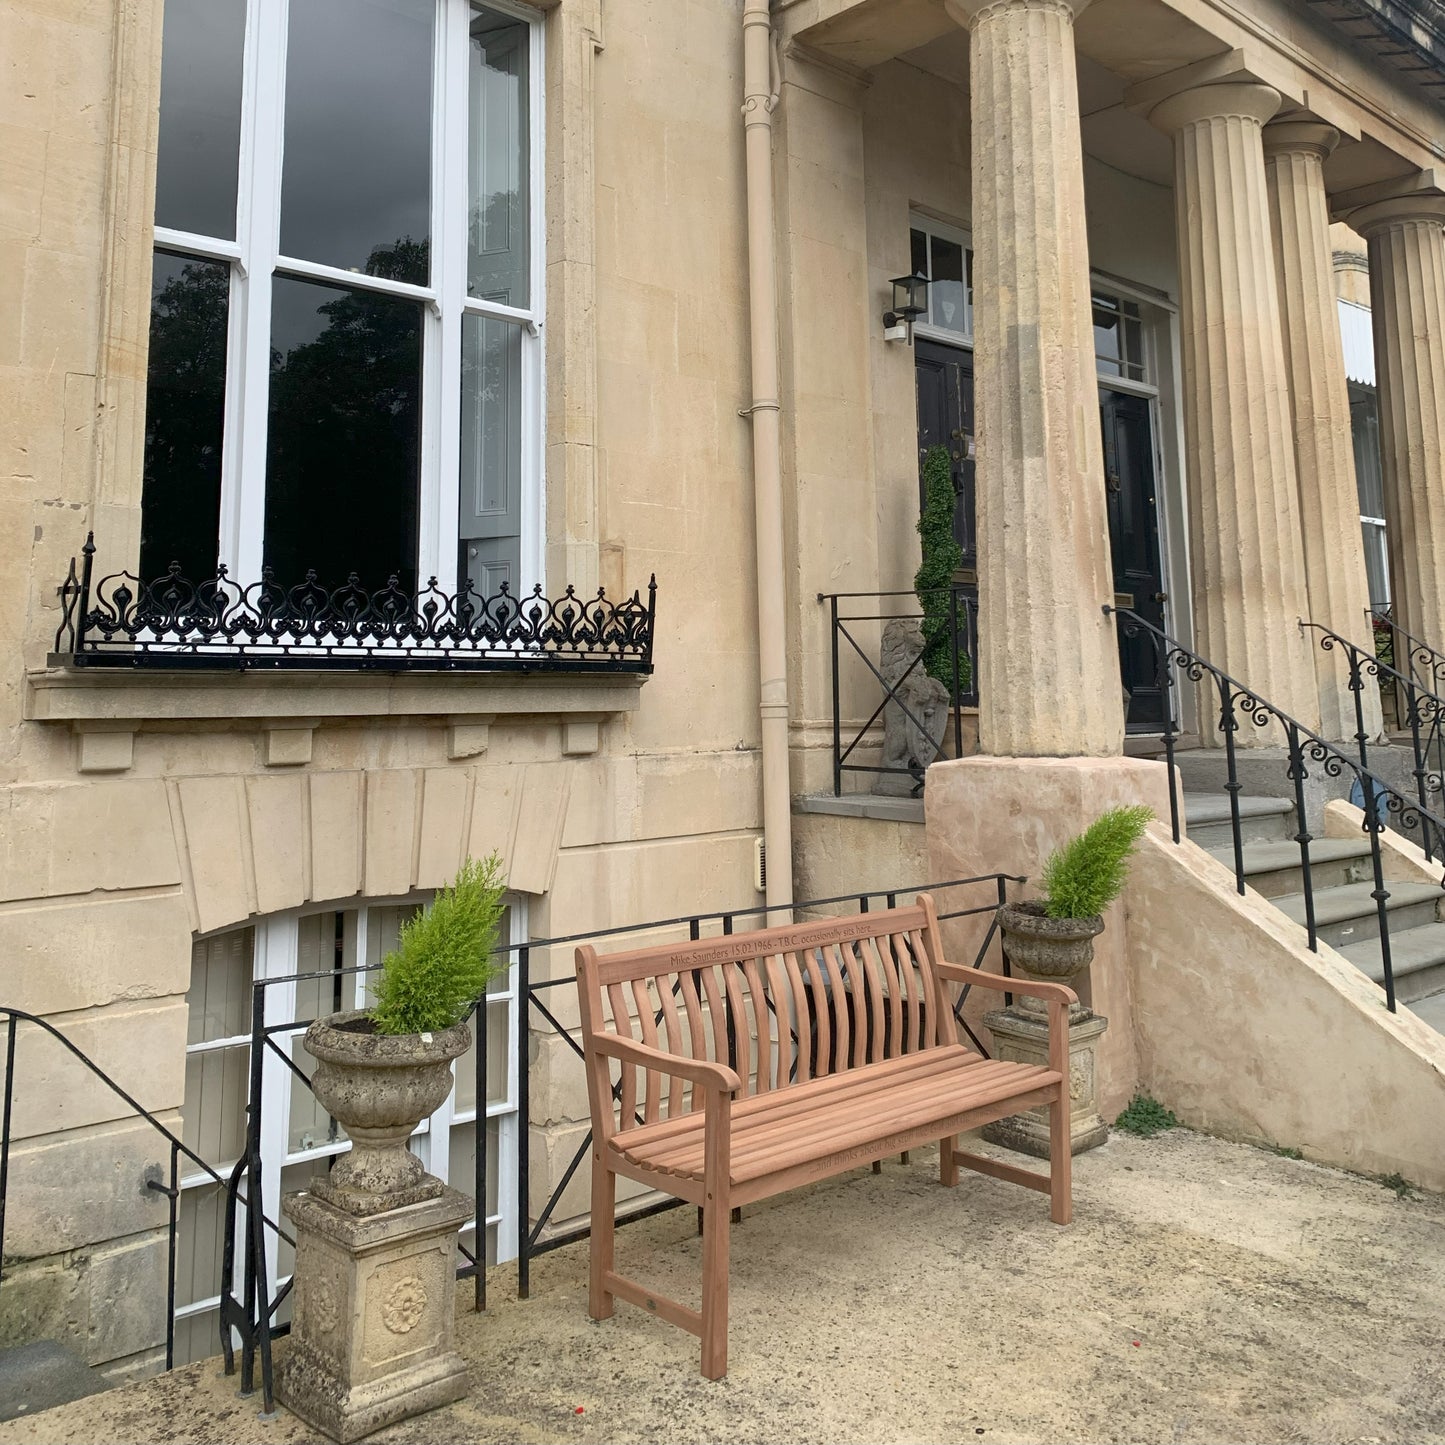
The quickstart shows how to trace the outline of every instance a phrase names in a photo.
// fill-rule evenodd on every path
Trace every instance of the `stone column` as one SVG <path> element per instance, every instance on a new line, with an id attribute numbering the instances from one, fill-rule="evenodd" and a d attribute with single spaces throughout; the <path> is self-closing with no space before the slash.
<path id="1" fill-rule="evenodd" d="M 980 622 L 981 746 L 985 753 L 1008 756 L 1111 756 L 1122 747 L 1123 717 L 1115 626 L 1101 612 L 1113 593 L 1092 327 L 1073 19 L 1089 0 L 946 0 L 952 16 L 971 30 L 971 86 Z"/>
<path id="2" fill-rule="evenodd" d="M 1288 391 L 1266 190 L 1261 126 L 1279 109 L 1280 94 L 1259 83 L 1224 83 L 1185 90 L 1165 100 L 1151 112 L 1150 121 L 1173 135 L 1182 314 L 1181 323 L 1196 647 L 1203 656 L 1312 729 L 1320 723 L 1311 647 L 1296 623 L 1309 612 Z M 1246 726 L 1235 737 L 1240 746 L 1278 744 L 1278 733 Z"/>
<path id="3" fill-rule="evenodd" d="M 1298 483 L 1310 620 L 1332 630 L 1373 656 L 1373 642 L 1365 614 L 1369 600 L 1354 462 L 1349 399 L 1335 292 L 1329 218 L 1322 162 L 1339 141 L 1339 132 L 1320 123 L 1289 120 L 1266 125 L 1262 136 Z M 1378 689 L 1367 679 L 1361 691 L 1351 692 L 1349 661 L 1340 650 L 1324 651 L 1313 637 L 1321 730 L 1329 740 L 1352 740 L 1362 726 L 1370 738 L 1383 731 Z"/>
<path id="4" fill-rule="evenodd" d="M 1445 649 L 1445 229 L 1445 196 L 1418 195 L 1381 202 L 1352 213 L 1348 221 L 1368 241 L 1387 529 L 1394 614 L 1404 628 L 1436 649 Z"/>

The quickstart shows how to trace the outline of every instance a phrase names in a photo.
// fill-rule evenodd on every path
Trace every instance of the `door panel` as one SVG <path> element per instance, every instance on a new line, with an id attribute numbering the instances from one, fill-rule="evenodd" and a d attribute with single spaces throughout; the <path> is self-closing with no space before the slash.
<path id="1" fill-rule="evenodd" d="M 1117 606 L 1126 606 L 1157 628 L 1164 629 L 1164 600 L 1159 538 L 1155 456 L 1151 400 L 1101 387 L 1100 397 L 1109 526 Z M 1123 686 L 1131 695 L 1127 726 L 1132 731 L 1159 731 L 1166 722 L 1167 693 L 1160 679 L 1158 651 L 1147 634 L 1131 636 L 1121 627 L 1120 661 Z"/>
<path id="2" fill-rule="evenodd" d="M 975 464 L 971 454 L 974 431 L 973 358 L 969 351 L 920 339 L 915 344 L 918 410 L 918 440 L 920 465 L 927 450 L 940 443 L 949 447 L 952 456 L 955 497 L 954 533 L 964 553 L 962 567 L 971 571 L 977 566 L 975 519 Z M 920 490 L 920 511 L 923 499 Z"/>

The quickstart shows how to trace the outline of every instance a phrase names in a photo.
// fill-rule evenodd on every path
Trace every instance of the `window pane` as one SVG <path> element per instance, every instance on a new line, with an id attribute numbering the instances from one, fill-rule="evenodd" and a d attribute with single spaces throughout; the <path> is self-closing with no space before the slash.
<path id="1" fill-rule="evenodd" d="M 934 324 L 953 331 L 966 332 L 968 328 L 966 285 L 963 248 L 959 244 L 934 235 L 932 241 L 933 270 L 930 291 Z"/>
<path id="2" fill-rule="evenodd" d="M 505 580 L 516 595 L 519 587 L 521 516 L 521 424 L 522 328 L 516 324 L 466 315 L 463 320 L 463 381 L 459 536 L 463 547 L 462 570 L 476 592 L 493 597 Z"/>
<path id="3" fill-rule="evenodd" d="M 927 235 L 922 231 L 914 227 L 910 232 L 910 270 L 912 274 L 929 275 L 929 265 Z"/>
<path id="4" fill-rule="evenodd" d="M 1095 294 L 1093 301 L 1094 346 L 1100 374 L 1119 376 L 1123 374 L 1123 342 L 1117 305 L 1113 298 Z"/>
<path id="5" fill-rule="evenodd" d="M 189 1012 L 188 1045 L 249 1034 L 251 1025 L 252 971 L 254 931 L 248 928 L 193 943 L 191 982 L 187 997 Z"/>
<path id="6" fill-rule="evenodd" d="M 214 1167 L 233 1163 L 243 1153 L 249 1080 L 249 1045 L 241 1045 L 189 1054 L 186 1059 L 182 1138 L 184 1143 L 201 1158 Z"/>
<path id="7" fill-rule="evenodd" d="M 1390 597 L 1386 540 L 1386 528 L 1376 523 L 1362 523 L 1367 578 L 1368 597 L 1372 606 L 1388 605 Z"/>
<path id="8" fill-rule="evenodd" d="M 280 244 L 285 255 L 425 285 L 428 279 L 434 0 L 290 0 Z"/>
<path id="9" fill-rule="evenodd" d="M 246 0 L 165 0 L 155 219 L 157 225 L 230 240 L 235 240 Z"/>
<path id="10" fill-rule="evenodd" d="M 468 1122 L 453 1127 L 450 1133 L 448 1171 L 448 1185 L 475 1200 L 475 1123 Z M 486 1121 L 487 1167 L 485 1186 L 485 1207 L 487 1217 L 500 1214 L 499 1167 L 500 1128 L 498 1119 Z M 486 1231 L 487 1263 L 496 1264 L 495 1228 Z M 475 1253 L 471 1226 L 461 1230 L 461 1244 Z"/>
<path id="11" fill-rule="evenodd" d="M 345 986 L 350 979 L 334 971 L 341 965 L 344 915 L 336 911 L 304 916 L 298 920 L 297 973 L 304 974 L 326 972 L 330 977 L 297 979 L 294 1018 L 301 1021 L 326 1016 L 346 1008 Z M 291 1097 L 289 1120 L 288 1152 L 297 1152 L 325 1146 L 345 1138 L 345 1132 L 317 1101 L 306 1082 L 290 1073 Z M 317 1061 L 302 1047 L 300 1031 L 279 1044 L 289 1047 L 293 1063 L 308 1080 L 313 1074 Z"/>
<path id="12" fill-rule="evenodd" d="M 508 1001 L 502 1000 L 490 1003 L 487 1009 L 487 1103 L 506 1103 L 508 1091 L 508 1066 L 511 1043 L 510 1011 Z M 478 1021 L 474 1016 L 471 1025 L 474 1042 L 467 1052 L 455 1062 L 455 1108 L 460 1111 L 473 1109 L 476 1104 L 475 1074 Z"/>
<path id="13" fill-rule="evenodd" d="M 221 1254 L 225 1239 L 225 1189 L 216 1182 L 181 1191 L 181 1206 L 176 1213 L 176 1304 L 193 1305 L 204 1299 L 213 1299 L 221 1293 Z M 222 1352 L 215 1315 L 205 1315 L 206 1328 L 199 1332 L 199 1353 L 191 1356 L 197 1360 Z M 244 1217 L 244 1206 L 239 1204 L 236 1211 L 237 1225 Z"/>
<path id="14" fill-rule="evenodd" d="M 414 588 L 420 455 L 422 310 L 418 303 L 279 277 L 274 285 L 264 559 L 282 583 L 295 584 L 313 567 L 324 585 L 340 586 L 353 570 L 367 589 L 381 588 L 393 573 L 407 590 Z"/>
<path id="15" fill-rule="evenodd" d="M 225 395 L 229 268 L 225 263 L 193 259 L 159 251 L 154 254 L 142 508 L 141 573 L 148 580 L 163 574 L 173 560 L 195 581 L 214 575 L 217 562 Z"/>
<path id="16" fill-rule="evenodd" d="M 472 8 L 470 64 L 469 203 L 469 295 L 519 307 L 528 305 L 529 151 L 528 24 L 478 5 Z"/>

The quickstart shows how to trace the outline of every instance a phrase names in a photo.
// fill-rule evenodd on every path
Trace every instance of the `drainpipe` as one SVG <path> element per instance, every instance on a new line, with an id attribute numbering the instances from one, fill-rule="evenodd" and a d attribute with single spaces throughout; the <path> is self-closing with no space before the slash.
<path id="1" fill-rule="evenodd" d="M 743 13 L 744 102 L 750 302 L 753 448 L 764 835 L 767 863 L 766 901 L 770 906 L 792 901 L 792 854 L 788 724 L 789 718 L 785 622 L 785 586 L 779 403 L 778 331 L 772 147 L 773 115 L 780 96 L 775 83 L 769 0 L 746 0 Z M 777 915 L 769 922 L 786 923 L 791 916 Z"/>

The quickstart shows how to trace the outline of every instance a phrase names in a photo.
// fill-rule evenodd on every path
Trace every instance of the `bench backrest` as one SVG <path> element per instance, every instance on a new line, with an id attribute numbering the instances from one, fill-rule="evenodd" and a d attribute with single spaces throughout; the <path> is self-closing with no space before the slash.
<path id="1" fill-rule="evenodd" d="M 606 1030 L 671 1054 L 726 1063 L 740 1076 L 744 1094 L 805 1085 L 812 1078 L 957 1041 L 950 1003 L 933 966 L 942 958 L 934 900 L 921 894 L 914 906 L 607 955 L 583 945 L 576 952 L 583 1041 Z M 678 1115 L 695 1107 L 690 1092 L 678 1078 L 624 1063 L 617 1102 L 605 1095 L 601 1070 L 588 1068 L 594 1123 L 602 1134 Z"/>

